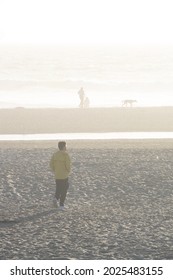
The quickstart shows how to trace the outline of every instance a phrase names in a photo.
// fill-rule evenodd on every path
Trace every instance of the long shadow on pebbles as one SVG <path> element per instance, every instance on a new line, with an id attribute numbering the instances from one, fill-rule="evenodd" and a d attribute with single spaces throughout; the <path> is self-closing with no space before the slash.
<path id="1" fill-rule="evenodd" d="M 54 213 L 58 210 L 55 209 L 50 210 L 46 211 L 45 211 L 32 215 L 25 217 L 19 217 L 18 219 L 10 220 L 1 220 L 0 223 L 0 227 L 11 227 L 11 226 L 16 224 L 25 222 L 32 221 L 36 219 L 41 218 Z"/>

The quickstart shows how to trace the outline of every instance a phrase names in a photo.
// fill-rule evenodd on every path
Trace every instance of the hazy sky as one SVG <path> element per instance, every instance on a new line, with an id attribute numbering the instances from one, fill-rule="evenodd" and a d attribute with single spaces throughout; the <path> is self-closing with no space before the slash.
<path id="1" fill-rule="evenodd" d="M 172 7 L 172 0 L 0 0 L 0 43 L 39 43 L 43 44 L 47 43 L 70 44 L 124 44 L 173 44 L 172 28 L 173 24 Z"/>

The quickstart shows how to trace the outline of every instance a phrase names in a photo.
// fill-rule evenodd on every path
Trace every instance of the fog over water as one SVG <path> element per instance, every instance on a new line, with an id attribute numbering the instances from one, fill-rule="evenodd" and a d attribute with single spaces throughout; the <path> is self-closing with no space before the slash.
<path id="1" fill-rule="evenodd" d="M 173 81 L 172 77 L 173 69 L 173 52 L 171 48 L 167 47 L 132 47 L 127 48 L 113 47 L 79 47 L 41 46 L 32 46 L 32 47 L 21 45 L 17 46 L 4 46 L 0 45 L 0 56 L 1 60 L 0 67 L 0 108 L 12 108 L 16 107 L 37 108 L 51 107 L 66 108 L 79 106 L 79 97 L 77 93 L 80 87 L 84 87 L 85 95 L 89 98 L 91 107 L 107 107 L 122 106 L 122 100 L 127 99 L 132 99 L 137 100 L 136 106 L 140 107 L 147 106 L 173 106 Z"/>

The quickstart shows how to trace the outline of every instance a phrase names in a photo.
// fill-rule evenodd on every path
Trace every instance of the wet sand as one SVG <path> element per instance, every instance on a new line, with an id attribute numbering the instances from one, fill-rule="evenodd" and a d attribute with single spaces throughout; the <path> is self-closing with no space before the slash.
<path id="1" fill-rule="evenodd" d="M 0 259 L 7 259 L 94 259 L 173 259 L 173 207 L 173 171 L 173 144 L 173 140 L 103 141 L 68 141 L 68 147 L 72 160 L 73 166 L 70 178 L 70 186 L 66 200 L 67 210 L 62 212 L 53 207 L 52 200 L 54 195 L 55 185 L 53 176 L 49 168 L 49 160 L 57 145 L 55 141 L 47 142 L 0 142 L 1 167 L 0 171 L 1 183 L 0 208 L 0 231 L 1 235 L 0 246 Z"/>
<path id="2" fill-rule="evenodd" d="M 82 110 L 78 108 L 70 109 L 26 109 L 22 108 L 12 109 L 0 109 L 0 134 L 19 133 L 52 133 L 83 132 L 123 132 L 160 131 L 164 131 L 166 132 L 173 131 L 173 107 L 137 108 L 115 107 L 117 108 L 91 108 Z"/>

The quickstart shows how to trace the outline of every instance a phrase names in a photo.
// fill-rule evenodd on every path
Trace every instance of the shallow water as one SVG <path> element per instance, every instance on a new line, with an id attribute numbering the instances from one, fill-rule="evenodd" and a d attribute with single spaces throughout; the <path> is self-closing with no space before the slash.
<path id="1" fill-rule="evenodd" d="M 0 137 L 0 141 L 8 141 L 39 140 L 57 140 L 61 139 L 76 140 L 93 140 L 91 139 L 97 140 L 101 139 L 99 140 L 123 139 L 173 139 L 173 132 L 111 132 L 107 133 L 67 133 L 37 134 L 1 134 Z"/>

